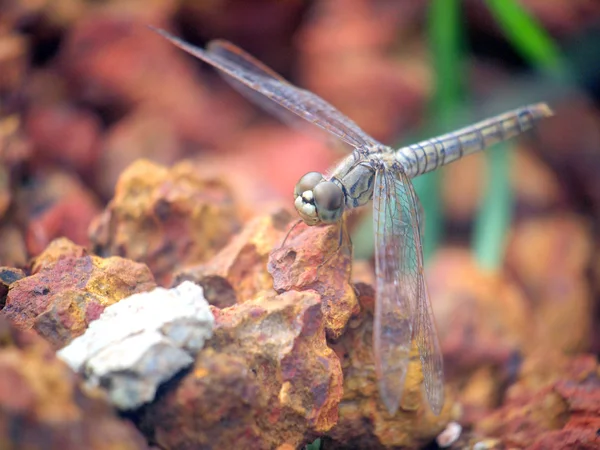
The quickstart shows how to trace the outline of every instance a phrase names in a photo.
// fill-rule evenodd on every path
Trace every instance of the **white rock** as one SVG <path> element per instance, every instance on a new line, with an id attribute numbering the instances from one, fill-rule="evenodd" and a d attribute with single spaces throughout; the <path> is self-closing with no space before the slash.
<path id="1" fill-rule="evenodd" d="M 437 436 L 436 442 L 440 448 L 448 448 L 458 440 L 462 432 L 462 427 L 459 423 L 455 422 L 449 422 L 446 427 L 444 431 Z"/>
<path id="2" fill-rule="evenodd" d="M 159 385 L 184 368 L 192 364 L 196 353 L 203 347 L 205 341 L 212 336 L 214 318 L 204 297 L 202 288 L 187 280 L 174 289 L 157 288 L 151 292 L 135 294 L 106 308 L 100 317 L 90 325 L 84 334 L 59 351 L 57 355 L 75 370 L 83 373 L 89 385 L 104 387 L 114 405 L 125 410 L 136 408 L 153 399 Z"/>

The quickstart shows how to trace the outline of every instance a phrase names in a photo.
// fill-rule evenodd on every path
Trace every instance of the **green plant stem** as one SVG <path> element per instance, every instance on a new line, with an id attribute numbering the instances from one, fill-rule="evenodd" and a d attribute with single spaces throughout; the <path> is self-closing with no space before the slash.
<path id="1" fill-rule="evenodd" d="M 461 2 L 457 0 L 433 0 L 429 11 L 428 32 L 435 76 L 435 95 L 431 104 L 432 128 L 436 130 L 447 130 L 452 122 L 453 113 L 462 96 L 462 60 L 460 20 L 460 8 Z M 423 240 L 425 262 L 434 254 L 442 238 L 443 222 L 441 201 L 439 193 L 441 182 L 441 171 L 437 170 L 414 180 L 416 189 L 423 206 L 425 229 Z"/>
<path id="2" fill-rule="evenodd" d="M 486 152 L 489 177 L 481 207 L 476 219 L 472 245 L 475 257 L 481 267 L 490 270 L 496 270 L 501 266 L 504 255 L 504 241 L 511 223 L 513 207 L 513 198 L 510 182 L 510 143 L 503 143 Z M 514 0 L 486 0 L 488 6 L 505 35 L 517 51 L 534 67 L 547 75 L 564 80 L 567 72 L 559 50 L 547 33 L 527 11 Z"/>
<path id="3" fill-rule="evenodd" d="M 476 219 L 472 245 L 476 260 L 482 269 L 491 270 L 497 270 L 502 262 L 504 251 L 505 238 L 512 219 L 513 201 L 512 190 L 510 184 L 510 162 L 511 158 L 510 145 L 506 143 L 501 143 L 486 152 L 488 164 L 488 177 L 486 189 L 480 209 Z"/>

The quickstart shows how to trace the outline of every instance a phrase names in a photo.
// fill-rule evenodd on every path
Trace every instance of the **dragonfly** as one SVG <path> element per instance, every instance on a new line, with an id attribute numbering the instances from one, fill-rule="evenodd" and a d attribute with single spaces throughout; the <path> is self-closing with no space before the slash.
<path id="1" fill-rule="evenodd" d="M 443 358 L 424 274 L 420 204 L 411 179 L 529 130 L 540 120 L 554 114 L 546 103 L 538 103 L 522 107 L 443 135 L 395 150 L 375 140 L 350 119 L 317 95 L 292 84 L 262 63 L 232 43 L 222 40 L 210 41 L 205 49 L 193 45 L 161 29 L 151 28 L 181 49 L 219 70 L 238 92 L 285 119 L 297 116 L 319 127 L 349 145 L 353 150 L 326 176 L 317 172 L 309 172 L 300 179 L 294 190 L 294 205 L 301 219 L 309 226 L 339 224 L 347 212 L 373 202 L 376 297 L 374 312 L 373 350 L 379 395 L 389 414 L 395 415 L 401 402 L 412 346 L 416 342 L 422 369 L 424 391 L 430 410 L 436 415 L 440 414 L 444 404 Z"/>

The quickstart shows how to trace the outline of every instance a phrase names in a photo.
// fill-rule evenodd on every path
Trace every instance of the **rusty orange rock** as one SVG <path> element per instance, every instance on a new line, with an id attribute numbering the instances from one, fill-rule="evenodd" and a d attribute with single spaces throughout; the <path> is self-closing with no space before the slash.
<path id="1" fill-rule="evenodd" d="M 505 271 L 486 272 L 479 267 L 467 250 L 447 249 L 438 252 L 428 274 L 428 280 L 446 364 L 446 373 L 451 385 L 459 390 L 458 396 L 463 406 L 462 424 L 475 423 L 499 405 L 507 385 L 513 382 L 520 370 L 529 370 L 540 365 L 539 361 L 545 361 L 544 370 L 537 370 L 538 374 L 546 372 L 551 373 L 553 367 L 561 367 L 561 352 L 579 352 L 588 346 L 593 317 L 590 313 L 591 294 L 587 276 L 591 262 L 591 234 L 586 222 L 573 214 L 521 221 L 512 229 L 508 244 Z M 551 381 L 547 377 L 538 383 Z"/>
<path id="2" fill-rule="evenodd" d="M 343 245 L 340 249 L 338 227 L 309 227 L 299 224 L 289 235 L 283 247 L 273 251 L 269 261 L 269 270 L 273 276 L 274 288 L 280 292 L 300 290 L 304 292 L 317 291 L 321 296 L 322 308 L 330 345 L 341 360 L 344 376 L 344 394 L 337 423 L 326 435 L 337 445 L 373 448 L 399 446 L 415 446 L 431 441 L 445 426 L 452 415 L 453 400 L 451 394 L 442 413 L 438 418 L 430 412 L 422 395 L 422 376 L 416 346 L 413 353 L 400 410 L 394 417 L 390 417 L 379 397 L 373 359 L 372 334 L 374 291 L 370 286 L 363 283 L 351 284 L 351 255 Z M 357 299 L 357 292 L 360 296 L 361 304 Z M 363 268 L 367 279 L 368 271 Z"/>
<path id="3" fill-rule="evenodd" d="M 156 112 L 143 107 L 139 107 L 116 123 L 104 134 L 103 140 L 94 179 L 96 187 L 105 198 L 112 198 L 119 178 L 124 170 L 137 160 L 143 158 L 169 166 L 183 158 L 185 148 L 174 129 L 174 125 L 164 119 L 164 117 Z"/>
<path id="4" fill-rule="evenodd" d="M 60 241 L 33 263 L 37 273 L 12 283 L 7 296 L 6 305 L 1 314 L 21 329 L 34 329 L 56 348 L 62 347 L 73 338 L 83 333 L 90 321 L 96 319 L 107 306 L 135 293 L 150 290 L 156 286 L 153 276 L 145 265 L 118 257 L 104 259 L 97 256 L 77 254 L 77 245 L 65 245 L 65 241 Z M 57 248 L 65 248 L 68 255 L 62 258 L 56 254 Z"/>
<path id="5" fill-rule="evenodd" d="M 445 362 L 445 375 L 451 387 L 455 388 L 463 409 L 461 423 L 469 425 L 497 406 L 505 385 L 518 369 L 519 356 L 531 342 L 533 331 L 530 326 L 531 308 L 524 294 L 518 285 L 503 273 L 483 271 L 477 264 L 468 249 L 448 248 L 438 251 L 427 273 L 427 279 Z"/>
<path id="6" fill-rule="evenodd" d="M 21 189 L 15 197 L 19 210 L 19 215 L 23 217 L 27 224 L 25 235 L 28 253 L 33 256 L 41 253 L 54 238 L 66 237 L 80 245 L 89 246 L 88 228 L 94 217 L 98 215 L 101 210 L 99 202 L 95 195 L 72 173 L 54 170 L 49 172 L 37 174 L 36 181 L 25 188 Z"/>
<path id="7" fill-rule="evenodd" d="M 50 345 L 30 331 L 23 331 L 13 327 L 5 318 L 0 318 L 0 407 L 0 439 L 6 448 L 15 448 L 79 450 L 83 448 L 93 450 L 147 450 L 146 442 L 141 435 L 131 424 L 121 420 L 96 391 L 83 391 L 80 387 L 77 376 L 61 361 L 56 358 Z"/>
<path id="8" fill-rule="evenodd" d="M 592 317 L 590 313 L 592 302 L 592 294 L 588 280 L 592 253 L 592 231 L 589 224 L 581 217 L 571 214 L 559 215 L 525 221 L 517 225 L 512 231 L 507 250 L 507 265 L 523 286 L 533 307 L 531 313 L 527 318 L 529 327 L 533 332 L 532 340 L 527 346 L 529 352 L 537 351 L 541 352 L 559 350 L 571 353 L 588 348 L 592 326 Z"/>
<path id="9" fill-rule="evenodd" d="M 253 299 L 222 310 L 214 308 L 216 324 L 213 337 L 197 358 L 195 365 L 180 382 L 144 412 L 143 423 L 154 428 L 154 439 L 165 448 L 197 447 L 209 442 L 213 447 L 270 449 L 286 442 L 297 447 L 311 435 L 329 430 L 337 421 L 337 408 L 342 396 L 342 374 L 339 359 L 327 345 L 319 294 L 307 291 L 281 294 L 263 293 Z"/>
<path id="10" fill-rule="evenodd" d="M 22 88 L 22 81 L 29 67 L 29 50 L 28 39 L 20 33 L 16 32 L 16 26 L 11 30 L 10 24 L 0 39 L 0 72 L 4 75 L 0 79 L 0 94 L 5 100 L 8 94 L 12 94 Z M 4 24 L 10 15 L 6 14 L 7 19 L 3 20 Z M 4 12 L 0 9 L 0 13 Z"/>
<path id="11" fill-rule="evenodd" d="M 126 111 L 142 105 L 156 112 L 156 116 L 170 123 L 184 139 L 202 143 L 217 142 L 232 131 L 232 124 L 239 126 L 240 108 L 228 107 L 221 92 L 216 92 L 200 82 L 191 61 L 181 55 L 146 28 L 149 23 L 165 23 L 168 19 L 166 12 L 174 6 L 161 2 L 147 3 L 134 15 L 130 9 L 125 13 L 117 8 L 87 15 L 76 21 L 64 41 L 58 58 L 63 77 L 71 83 L 70 91 L 88 104 L 111 107 Z"/>
<path id="12" fill-rule="evenodd" d="M 600 438 L 597 434 L 600 412 L 600 367 L 594 355 L 582 355 L 570 358 L 555 359 L 551 369 L 553 379 L 540 388 L 537 381 L 531 383 L 530 378 L 548 377 L 547 367 L 542 373 L 534 371 L 528 373 L 519 382 L 509 389 L 507 397 L 502 407 L 478 423 L 475 428 L 479 433 L 498 437 L 506 445 L 512 448 L 555 449 L 564 448 L 575 448 L 590 449 L 600 447 Z"/>
<path id="13" fill-rule="evenodd" d="M 257 217 L 249 222 L 239 234 L 234 237 L 230 243 L 214 257 L 204 264 L 190 267 L 184 269 L 176 275 L 174 285 L 186 280 L 192 281 L 204 287 L 204 295 L 212 305 L 223 308 L 252 299 L 259 292 L 273 288 L 272 278 L 265 270 L 271 250 L 281 244 L 292 216 L 286 210 L 280 210 L 271 215 Z"/>
<path id="14" fill-rule="evenodd" d="M 268 269 L 273 277 L 273 286 L 277 292 L 312 289 L 318 292 L 322 298 L 322 306 L 327 329 L 328 337 L 335 339 L 341 336 L 351 316 L 359 312 L 359 305 L 353 288 L 350 283 L 351 275 L 352 256 L 346 247 L 339 248 L 339 228 L 335 226 L 309 227 L 301 222 L 290 232 L 283 246 L 274 250 L 269 259 Z"/>
<path id="15" fill-rule="evenodd" d="M 169 284 L 174 271 L 181 267 L 205 261 L 223 247 L 239 228 L 236 207 L 229 188 L 216 178 L 199 174 L 194 165 L 188 162 L 182 162 L 170 169 L 145 160 L 139 160 L 130 166 L 122 175 L 117 185 L 115 195 L 105 210 L 92 226 L 90 232 L 95 251 L 101 255 L 120 255 L 148 265 L 160 283 Z"/>
<path id="16" fill-rule="evenodd" d="M 82 176 L 88 176 L 93 172 L 99 153 L 99 144 L 101 129 L 100 119 L 92 110 L 80 108 L 68 103 L 59 103 L 55 105 L 34 105 L 28 113 L 24 126 L 33 146 L 34 158 L 31 162 L 38 166 L 57 164 L 63 168 L 77 171 Z"/>

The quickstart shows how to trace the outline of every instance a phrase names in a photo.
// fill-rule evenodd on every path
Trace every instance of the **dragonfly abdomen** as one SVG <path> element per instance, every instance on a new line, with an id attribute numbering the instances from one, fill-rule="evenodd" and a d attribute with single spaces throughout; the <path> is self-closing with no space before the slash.
<path id="1" fill-rule="evenodd" d="M 553 114 L 551 109 L 544 102 L 520 108 L 479 122 L 475 124 L 450 133 L 399 149 L 395 154 L 395 158 L 404 168 L 408 176 L 412 178 L 459 159 L 467 155 L 483 150 L 492 145 L 516 136 L 532 128 L 537 121 Z"/>

